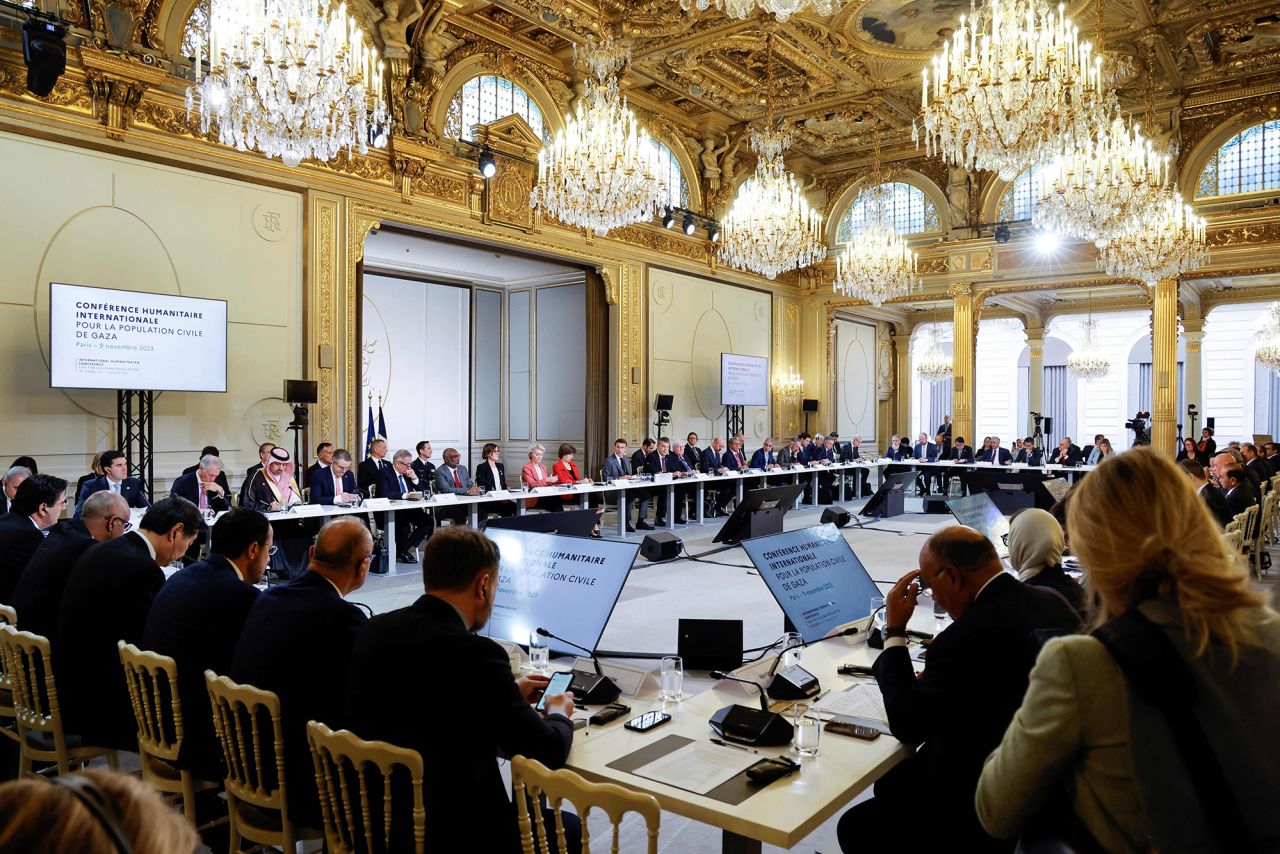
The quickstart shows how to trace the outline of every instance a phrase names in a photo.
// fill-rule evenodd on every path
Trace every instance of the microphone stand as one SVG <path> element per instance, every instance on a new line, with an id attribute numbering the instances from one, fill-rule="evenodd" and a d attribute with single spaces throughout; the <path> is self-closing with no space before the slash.
<path id="1" fill-rule="evenodd" d="M 757 746 L 782 746 L 790 743 L 795 729 L 782 715 L 769 711 L 765 691 L 759 683 L 715 670 L 710 675 L 715 679 L 733 681 L 752 686 L 759 692 L 760 709 L 738 704 L 733 704 L 717 710 L 707 722 L 723 740 Z"/>
<path id="2" fill-rule="evenodd" d="M 609 704 L 617 700 L 621 693 L 620 687 L 610 678 L 605 675 L 594 650 L 559 636 L 542 627 L 534 629 L 539 636 L 555 639 L 587 654 L 592 662 L 595 673 L 574 669 L 572 681 L 569 688 L 583 705 Z"/>
<path id="3" fill-rule="evenodd" d="M 768 709 L 766 695 L 763 687 L 757 682 L 730 675 L 722 671 L 714 670 L 709 673 L 712 679 L 733 681 L 754 687 L 759 693 L 759 699 L 761 711 L 768 713 Z"/>

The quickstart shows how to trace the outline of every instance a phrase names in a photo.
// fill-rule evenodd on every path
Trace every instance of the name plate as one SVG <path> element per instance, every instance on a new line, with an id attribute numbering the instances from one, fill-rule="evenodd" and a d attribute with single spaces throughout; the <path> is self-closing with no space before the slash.
<path id="1" fill-rule="evenodd" d="M 710 475 L 704 472 L 697 472 L 694 476 L 699 480 L 705 480 L 709 479 Z"/>
<path id="2" fill-rule="evenodd" d="M 311 517 L 324 515 L 326 511 L 325 505 L 314 504 L 298 505 L 292 514 L 287 514 L 299 517 Z M 287 517 L 283 513 L 282 518 Z"/>
<path id="3" fill-rule="evenodd" d="M 370 510 L 386 510 L 391 508 L 391 499 L 384 497 L 379 498 L 369 498 L 364 503 L 364 508 Z"/>
<path id="4" fill-rule="evenodd" d="M 557 495 L 561 493 L 560 487 L 550 486 L 540 486 L 533 489 L 533 494 L 538 495 Z"/>
<path id="5" fill-rule="evenodd" d="M 792 470 L 799 471 L 803 471 L 806 467 L 800 463 L 794 463 L 791 467 Z"/>
<path id="6" fill-rule="evenodd" d="M 615 683 L 623 694 L 630 697 L 637 697 L 644 683 L 645 677 L 649 671 L 627 666 L 601 662 L 601 669 L 604 675 Z M 578 656 L 574 663 L 574 669 L 590 673 L 595 673 L 595 665 L 591 659 Z"/>
<path id="7" fill-rule="evenodd" d="M 436 494 L 433 498 L 433 502 L 437 504 L 450 504 L 457 503 L 459 496 L 454 493 L 443 492 Z"/>
<path id="8" fill-rule="evenodd" d="M 673 474 L 669 472 L 665 473 L 655 473 L 653 477 L 653 483 L 670 483 L 673 479 Z"/>
<path id="9" fill-rule="evenodd" d="M 486 493 L 486 497 L 495 498 L 507 498 L 510 494 L 510 490 L 506 489 L 501 489 L 499 490 L 492 490 Z"/>

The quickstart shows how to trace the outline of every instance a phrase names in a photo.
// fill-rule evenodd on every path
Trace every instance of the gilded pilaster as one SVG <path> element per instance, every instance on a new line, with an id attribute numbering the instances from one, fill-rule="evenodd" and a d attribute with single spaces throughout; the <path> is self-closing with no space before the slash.
<path id="1" fill-rule="evenodd" d="M 947 293 L 953 300 L 954 341 L 953 346 L 953 390 L 952 409 L 953 435 L 964 437 L 969 442 L 974 432 L 974 397 L 972 383 L 974 368 L 975 344 L 974 301 L 972 290 L 968 284 L 961 283 L 951 286 Z"/>
<path id="2" fill-rule="evenodd" d="M 1028 327 L 1026 331 L 1029 354 L 1028 407 L 1031 412 L 1043 413 L 1043 378 L 1044 348 L 1045 344 L 1043 327 Z"/>
<path id="3" fill-rule="evenodd" d="M 1166 278 L 1158 281 L 1153 288 L 1152 339 L 1153 368 L 1152 373 L 1152 446 L 1164 453 L 1172 453 L 1176 442 L 1176 383 L 1178 284 L 1176 279 Z"/>
<path id="4" fill-rule="evenodd" d="M 343 391 L 339 367 L 343 344 L 339 332 L 340 280 L 340 251 L 343 241 L 341 200 L 337 197 L 309 192 L 307 201 L 306 256 L 304 313 L 307 346 L 305 364 L 306 376 L 319 384 L 317 410 L 307 442 L 308 447 L 317 435 L 326 441 L 343 442 Z"/>
<path id="5" fill-rule="evenodd" d="M 801 300 L 776 294 L 772 301 L 773 310 L 772 363 L 775 378 L 788 375 L 800 366 L 800 324 Z M 777 441 L 782 437 L 795 435 L 800 429 L 800 399 L 789 401 L 775 394 L 771 394 L 772 433 Z"/>
<path id="6" fill-rule="evenodd" d="M 611 352 L 610 359 L 615 371 L 616 382 L 610 384 L 611 411 L 610 435 L 640 438 L 645 435 L 648 418 L 648 402 L 645 396 L 646 383 L 645 368 L 647 361 L 645 346 L 647 268 L 639 263 L 624 262 L 616 264 L 604 264 L 596 268 L 603 280 L 608 304 Z"/>
<path id="7" fill-rule="evenodd" d="M 362 291 L 358 266 L 363 259 L 365 239 L 382 224 L 380 218 L 362 207 L 356 206 L 349 199 L 346 215 L 346 240 L 342 248 L 342 268 L 345 272 L 340 304 L 341 316 L 335 320 L 335 337 L 342 342 L 344 349 L 341 382 L 342 393 L 341 405 L 347 436 L 355 437 L 360 434 L 361 417 L 359 407 L 360 366 L 357 361 L 360 339 L 358 302 Z"/>
<path id="8" fill-rule="evenodd" d="M 1183 331 L 1186 341 L 1186 348 L 1184 366 L 1184 389 L 1183 412 L 1175 412 L 1175 418 L 1184 418 L 1186 406 L 1193 404 L 1201 409 L 1203 392 L 1202 383 L 1202 343 L 1204 336 L 1203 321 L 1195 322 L 1184 320 Z M 1184 421 L 1184 435 L 1190 435 L 1191 425 L 1189 421 Z"/>

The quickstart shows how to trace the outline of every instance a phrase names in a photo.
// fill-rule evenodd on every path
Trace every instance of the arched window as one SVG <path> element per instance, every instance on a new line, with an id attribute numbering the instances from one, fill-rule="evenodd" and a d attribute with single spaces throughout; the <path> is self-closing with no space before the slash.
<path id="1" fill-rule="evenodd" d="M 545 141 L 551 141 L 550 129 L 545 122 L 541 110 L 524 89 L 508 79 L 493 75 L 481 75 L 466 82 L 451 101 L 446 118 L 444 132 L 446 137 L 467 140 L 472 139 L 472 129 L 475 124 L 488 124 L 511 115 L 517 115 L 524 119 L 535 133 Z"/>
<path id="2" fill-rule="evenodd" d="M 935 205 L 921 189 L 905 182 L 890 182 L 875 189 L 885 193 L 891 221 L 898 234 L 914 234 L 932 232 L 939 230 L 939 216 Z M 867 193 L 862 193 L 854 202 L 841 219 L 837 227 L 837 242 L 846 243 L 867 224 Z"/>
<path id="3" fill-rule="evenodd" d="M 1212 197 L 1280 189 L 1280 120 L 1272 120 L 1251 127 L 1232 137 L 1215 152 L 1199 175 L 1195 194 L 1196 198 Z"/>
<path id="4" fill-rule="evenodd" d="M 668 188 L 668 196 L 666 202 L 671 207 L 688 208 L 688 185 L 678 160 L 668 146 L 654 138 L 653 142 L 657 150 L 659 177 L 665 181 Z"/>
<path id="5" fill-rule="evenodd" d="M 1045 164 L 1038 164 L 1023 171 L 1007 189 L 1001 199 L 997 213 L 997 220 L 1004 222 L 1031 219 L 1037 207 L 1040 184 L 1040 173 L 1045 168 Z"/>
<path id="6" fill-rule="evenodd" d="M 206 46 L 209 21 L 208 17 L 209 9 L 208 3 L 200 2 L 193 9 L 184 27 L 180 47 L 180 55 L 187 57 L 194 57 L 198 47 Z"/>

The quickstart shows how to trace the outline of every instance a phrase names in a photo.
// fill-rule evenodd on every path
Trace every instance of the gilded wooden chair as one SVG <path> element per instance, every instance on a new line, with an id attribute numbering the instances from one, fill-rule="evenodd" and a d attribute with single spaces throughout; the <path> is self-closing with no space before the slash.
<path id="1" fill-rule="evenodd" d="M 583 851 L 591 851 L 588 824 L 590 810 L 598 808 L 603 811 L 610 821 L 612 832 L 610 852 L 619 853 L 621 823 L 628 812 L 638 813 L 644 821 L 647 831 L 647 854 L 657 854 L 661 809 L 654 796 L 633 791 L 613 783 L 593 783 L 566 769 L 552 771 L 540 762 L 521 756 L 512 758 L 512 782 L 523 854 L 545 854 L 548 850 L 548 834 L 554 831 L 558 851 L 567 850 L 561 809 L 566 801 L 572 804 L 581 821 L 582 833 L 581 846 Z M 555 815 L 554 828 L 547 828 L 542 809 L 530 809 L 530 803 L 539 803 L 544 795 Z"/>
<path id="2" fill-rule="evenodd" d="M 3 654 L 0 654 L 0 732 L 16 742 L 20 741 L 16 721 L 16 713 L 13 706 L 11 680 L 8 674 Z M 16 610 L 12 607 L 7 605 L 0 605 L 0 625 L 6 625 L 17 626 Z"/>
<path id="3" fill-rule="evenodd" d="M 235 682 L 206 669 L 205 678 L 210 696 L 214 726 L 222 751 L 227 774 L 225 781 L 230 827 L 230 849 L 240 853 L 242 838 L 255 844 L 251 847 L 278 846 L 289 852 L 295 851 L 297 841 L 321 838 L 320 831 L 295 825 L 288 813 L 285 749 L 279 698 L 275 693 Z"/>
<path id="4" fill-rule="evenodd" d="M 36 762 L 51 763 L 58 774 L 65 774 L 97 757 L 106 757 L 111 768 L 117 768 L 118 758 L 114 750 L 85 744 L 81 737 L 65 732 L 59 704 L 48 638 L 17 630 L 12 624 L 0 625 L 0 653 L 3 657 L 5 671 L 11 683 L 13 705 L 20 748 L 19 777 L 37 776 L 32 766 Z"/>
<path id="5" fill-rule="evenodd" d="M 392 830 L 402 828 L 407 817 L 412 835 L 412 851 L 423 854 L 425 847 L 425 806 L 423 789 L 424 771 L 423 760 L 418 752 L 379 741 L 364 741 L 348 730 L 334 732 L 322 722 L 309 721 L 307 730 L 320 799 L 327 849 L 336 854 L 353 854 L 358 851 L 403 851 L 408 840 Z M 413 803 L 393 801 L 393 788 L 411 795 Z"/>

